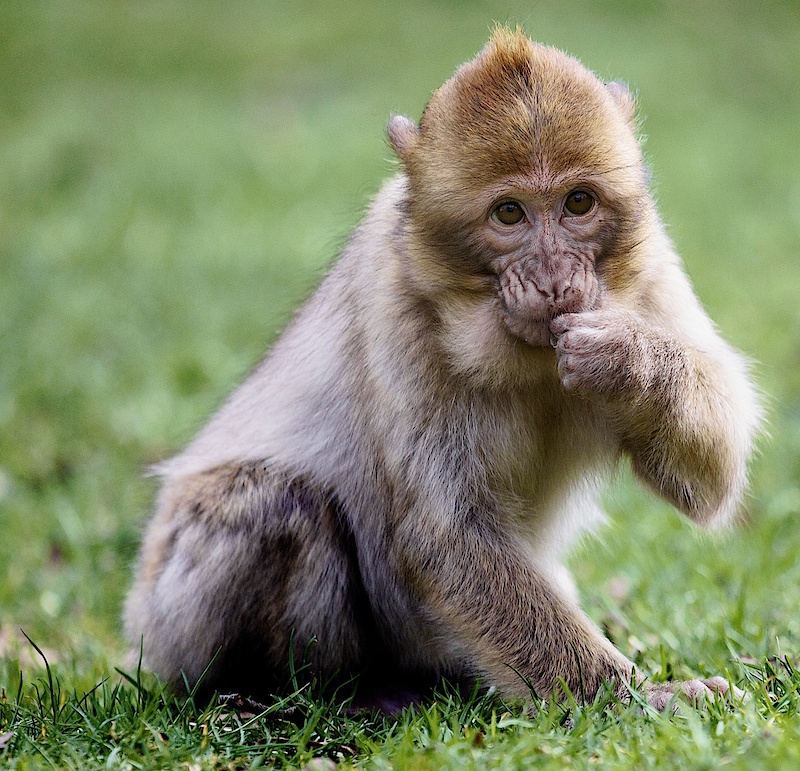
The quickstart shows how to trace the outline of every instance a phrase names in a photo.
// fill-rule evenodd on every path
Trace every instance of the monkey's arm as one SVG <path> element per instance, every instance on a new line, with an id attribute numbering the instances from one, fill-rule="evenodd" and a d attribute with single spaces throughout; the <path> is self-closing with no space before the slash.
<path id="1" fill-rule="evenodd" d="M 635 666 L 606 639 L 576 605 L 525 557 L 524 549 L 489 519 L 481 521 L 479 513 L 469 513 L 469 521 L 431 524 L 431 516 L 411 513 L 395 533 L 395 559 L 398 570 L 441 630 L 447 631 L 444 641 L 456 649 L 456 658 L 467 662 L 473 673 L 481 677 L 484 685 L 495 685 L 503 695 L 530 698 L 529 685 L 542 697 L 560 690 L 561 680 L 579 701 L 592 701 L 604 681 L 614 680 L 616 694 L 625 700 Z M 644 683 L 645 694 L 651 706 L 664 711 L 676 693 L 698 702 L 715 692 L 726 694 L 729 685 L 719 677 L 708 680 L 677 681 L 655 685 Z M 742 693 L 734 688 L 733 695 L 741 699 Z"/>
<path id="2" fill-rule="evenodd" d="M 603 681 L 614 678 L 619 692 L 624 694 L 633 666 L 559 590 L 525 557 L 524 550 L 498 527 L 479 521 L 479 515 L 469 515 L 470 521 L 432 527 L 430 515 L 410 514 L 396 533 L 396 558 L 399 572 L 440 626 L 446 628 L 460 650 L 468 651 L 469 663 L 486 685 L 495 685 L 504 695 L 530 696 L 524 677 L 540 695 L 548 695 L 558 688 L 560 678 L 578 699 L 592 699 Z"/>
<path id="3" fill-rule="evenodd" d="M 635 473 L 687 515 L 704 525 L 734 515 L 746 483 L 746 469 L 760 412 L 744 361 L 717 336 L 693 296 L 673 297 L 685 303 L 671 310 L 693 318 L 696 332 L 690 337 L 677 326 L 671 330 L 660 317 L 648 318 L 644 313 L 610 306 L 601 310 L 560 316 L 551 323 L 552 332 L 556 336 L 559 373 L 565 388 L 590 398 L 602 400 L 609 410 L 619 435 L 622 449 L 630 455 Z"/>

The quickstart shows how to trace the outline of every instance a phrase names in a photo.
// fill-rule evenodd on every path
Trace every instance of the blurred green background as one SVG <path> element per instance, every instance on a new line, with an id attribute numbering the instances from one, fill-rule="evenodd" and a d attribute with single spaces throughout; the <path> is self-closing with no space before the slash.
<path id="1" fill-rule="evenodd" d="M 623 478 L 608 499 L 613 523 L 579 553 L 574 565 L 591 614 L 604 622 L 622 648 L 653 665 L 661 643 L 689 668 L 724 667 L 732 655 L 757 656 L 799 648 L 800 458 L 800 8 L 796 2 L 556 2 L 255 0 L 172 2 L 104 0 L 1 0 L 0 16 L 0 654 L 10 673 L 30 658 L 16 631 L 23 627 L 62 667 L 86 672 L 120 663 L 119 612 L 138 538 L 156 486 L 144 477 L 147 466 L 177 450 L 253 365 L 321 275 L 381 182 L 396 168 L 384 138 L 385 123 L 394 111 L 418 118 L 429 93 L 483 45 L 494 22 L 522 23 L 533 38 L 564 48 L 607 79 L 625 79 L 637 92 L 656 195 L 697 291 L 726 337 L 757 361 L 756 374 L 769 398 L 772 434 L 755 466 L 750 526 L 718 541 L 699 536 L 668 509 Z"/>

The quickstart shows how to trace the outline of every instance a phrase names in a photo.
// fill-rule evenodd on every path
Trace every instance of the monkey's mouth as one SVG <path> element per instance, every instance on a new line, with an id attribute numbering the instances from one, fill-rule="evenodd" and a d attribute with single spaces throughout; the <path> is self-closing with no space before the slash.
<path id="1" fill-rule="evenodd" d="M 498 275 L 497 291 L 504 323 L 511 334 L 534 347 L 551 347 L 550 322 L 559 315 L 584 311 L 593 305 L 597 295 L 597 282 L 583 270 L 575 270 L 556 281 L 551 277 L 537 278 L 515 266 L 509 266 Z"/>
<path id="2" fill-rule="evenodd" d="M 515 337 L 534 347 L 546 347 L 550 345 L 550 336 L 549 323 L 557 314 L 537 290 L 532 291 L 520 290 L 520 283 L 513 284 L 503 281 L 501 276 L 498 287 L 498 298 L 502 317 L 508 331 Z"/>

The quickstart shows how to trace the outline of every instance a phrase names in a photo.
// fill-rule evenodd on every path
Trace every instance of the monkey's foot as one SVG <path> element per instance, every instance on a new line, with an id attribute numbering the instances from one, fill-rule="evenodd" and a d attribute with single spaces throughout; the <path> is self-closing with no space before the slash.
<path id="1" fill-rule="evenodd" d="M 346 709 L 347 714 L 355 715 L 359 713 L 377 711 L 389 717 L 398 717 L 404 708 L 418 703 L 425 700 L 426 694 L 420 691 L 402 688 L 392 689 L 387 688 L 363 693 L 357 693 Z"/>
<path id="2" fill-rule="evenodd" d="M 249 697 L 236 693 L 229 694 L 220 694 L 218 698 L 220 703 L 231 707 L 239 712 L 245 712 L 255 714 L 260 714 L 269 710 L 268 706 Z"/>

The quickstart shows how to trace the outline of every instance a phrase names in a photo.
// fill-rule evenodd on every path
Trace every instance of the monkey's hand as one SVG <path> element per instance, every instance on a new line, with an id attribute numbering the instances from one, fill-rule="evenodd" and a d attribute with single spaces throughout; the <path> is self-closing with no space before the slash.
<path id="1" fill-rule="evenodd" d="M 635 314 L 628 311 L 613 309 L 604 309 L 559 315 L 549 323 L 558 359 L 558 370 L 564 388 L 577 394 L 597 395 L 613 400 L 628 397 L 627 401 L 639 402 L 660 379 L 658 371 L 670 362 L 669 347 L 677 347 L 650 329 L 646 322 Z"/>
<path id="2" fill-rule="evenodd" d="M 745 477 L 740 452 L 729 427 L 734 419 L 724 385 L 715 371 L 714 361 L 686 346 L 669 332 L 626 310 L 607 308 L 601 310 L 557 316 L 550 324 L 558 359 L 558 371 L 564 388 L 606 408 L 614 422 L 621 448 L 630 456 L 636 474 L 674 506 L 698 522 L 721 521 L 732 513 Z"/>
<path id="3" fill-rule="evenodd" d="M 663 712 L 672 704 L 674 710 L 677 705 L 676 695 L 696 706 L 701 706 L 708 700 L 712 700 L 717 697 L 722 697 L 735 702 L 743 702 L 747 697 L 747 693 L 731 685 L 723 677 L 717 676 L 712 678 L 704 680 L 695 679 L 686 681 L 679 681 L 656 684 L 646 684 L 645 691 L 648 703 L 654 708 Z"/>

